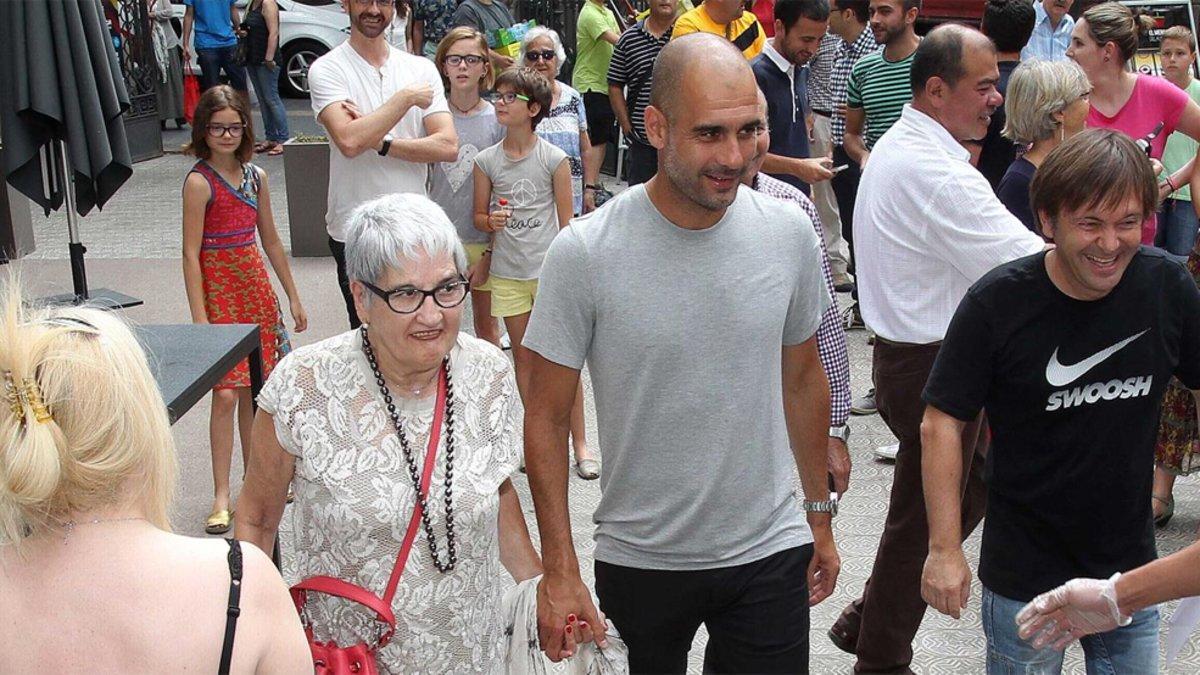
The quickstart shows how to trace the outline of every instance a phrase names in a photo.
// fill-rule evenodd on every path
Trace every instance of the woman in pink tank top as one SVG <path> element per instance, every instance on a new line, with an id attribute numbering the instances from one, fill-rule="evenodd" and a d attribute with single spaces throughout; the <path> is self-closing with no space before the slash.
<path id="1" fill-rule="evenodd" d="M 1177 131 L 1200 141 L 1200 107 L 1183 91 L 1161 78 L 1128 70 L 1126 65 L 1136 52 L 1140 34 L 1152 27 L 1149 17 L 1135 17 L 1127 7 L 1115 2 L 1107 2 L 1088 9 L 1075 25 L 1067 55 L 1082 67 L 1093 86 L 1087 127 L 1116 129 L 1136 139 L 1154 161 L 1161 158 L 1168 136 Z M 1194 175 L 1200 188 L 1200 172 L 1193 173 L 1194 160 L 1166 178 L 1160 185 L 1160 195 L 1165 197 L 1181 185 L 1191 183 Z M 1142 244 L 1153 244 L 1156 224 L 1153 216 L 1143 224 Z"/>

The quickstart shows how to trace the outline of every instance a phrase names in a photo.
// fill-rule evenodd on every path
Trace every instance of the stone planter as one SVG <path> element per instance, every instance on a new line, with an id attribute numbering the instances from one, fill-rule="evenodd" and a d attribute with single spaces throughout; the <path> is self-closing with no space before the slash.
<path id="1" fill-rule="evenodd" d="M 327 140 L 292 140 L 285 143 L 284 162 L 291 249 L 292 257 L 314 257 L 331 256 L 325 219 L 329 179 L 329 144 Z"/>

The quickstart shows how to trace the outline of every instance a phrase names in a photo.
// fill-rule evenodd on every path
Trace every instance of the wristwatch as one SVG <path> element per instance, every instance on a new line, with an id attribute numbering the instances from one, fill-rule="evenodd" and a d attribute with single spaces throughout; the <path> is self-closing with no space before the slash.
<path id="1" fill-rule="evenodd" d="M 847 423 L 839 426 L 829 426 L 829 437 L 838 439 L 847 444 L 850 434 L 850 429 Z"/>
<path id="2" fill-rule="evenodd" d="M 823 501 L 815 501 L 803 500 L 802 505 L 806 512 L 811 512 L 828 513 L 832 516 L 836 516 L 838 512 L 838 501 L 834 499 Z"/>
<path id="3" fill-rule="evenodd" d="M 379 155 L 385 157 L 388 155 L 391 145 L 394 139 L 393 134 L 387 133 L 383 138 L 382 144 L 378 152 Z"/>

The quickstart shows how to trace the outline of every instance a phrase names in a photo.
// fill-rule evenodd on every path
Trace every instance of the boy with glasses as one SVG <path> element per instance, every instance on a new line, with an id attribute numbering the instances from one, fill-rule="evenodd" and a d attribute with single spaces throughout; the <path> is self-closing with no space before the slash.
<path id="1" fill-rule="evenodd" d="M 534 129 L 550 110 L 552 95 L 550 85 L 544 77 L 530 68 L 508 69 L 496 78 L 493 102 L 497 121 L 505 128 L 504 141 L 480 151 L 475 160 L 474 177 L 474 221 L 476 228 L 492 235 L 490 254 L 485 254 L 475 277 L 478 284 L 487 280 L 491 287 L 493 316 L 504 320 L 511 341 L 518 387 L 524 401 L 528 385 L 530 352 L 521 344 L 537 292 L 542 263 L 547 250 L 560 229 L 568 224 L 573 213 L 570 169 L 566 153 L 534 133 Z"/>

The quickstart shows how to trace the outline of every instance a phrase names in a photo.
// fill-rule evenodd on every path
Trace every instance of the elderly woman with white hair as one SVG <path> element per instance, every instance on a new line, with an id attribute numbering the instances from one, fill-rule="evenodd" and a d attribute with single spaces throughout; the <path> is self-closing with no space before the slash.
<path id="1" fill-rule="evenodd" d="M 997 195 L 1006 208 L 1032 231 L 1041 236 L 1046 236 L 1038 224 L 1030 203 L 1030 186 L 1037 169 L 1049 154 L 1065 140 L 1085 129 L 1089 108 L 1089 95 L 1092 88 L 1084 71 L 1074 61 L 1055 61 L 1031 60 L 1021 64 L 1011 75 L 1006 94 L 1006 124 L 1001 133 L 1018 145 L 1027 146 L 1027 150 L 1012 163 L 997 186 Z"/>
<path id="2" fill-rule="evenodd" d="M 556 79 L 567 57 L 558 32 L 540 25 L 529 30 L 522 41 L 517 65 L 524 65 L 535 70 L 551 83 L 553 94 L 550 112 L 538 125 L 535 130 L 538 135 L 567 153 L 571 170 L 574 214 L 578 215 L 595 210 L 595 192 L 598 187 L 600 166 L 592 166 L 586 160 L 591 146 L 583 97 L 576 89 Z"/>
<path id="3" fill-rule="evenodd" d="M 294 549 L 298 578 L 306 580 L 292 589 L 317 655 L 331 640 L 342 647 L 364 642 L 382 673 L 483 671 L 493 667 L 502 654 L 501 604 L 504 588 L 501 565 L 519 582 L 542 572 L 510 477 L 521 463 L 523 413 L 511 364 L 496 346 L 459 332 L 468 288 L 466 254 L 453 226 L 438 206 L 423 196 L 398 193 L 360 206 L 350 217 L 346 254 L 348 274 L 362 328 L 298 349 L 281 361 L 260 395 L 250 463 L 236 518 L 236 536 L 270 550 L 283 511 L 289 483 L 294 487 Z M 389 616 L 346 600 L 348 583 L 384 600 L 380 609 L 394 612 L 394 633 L 387 639 Z"/>

